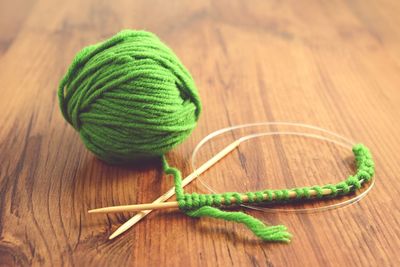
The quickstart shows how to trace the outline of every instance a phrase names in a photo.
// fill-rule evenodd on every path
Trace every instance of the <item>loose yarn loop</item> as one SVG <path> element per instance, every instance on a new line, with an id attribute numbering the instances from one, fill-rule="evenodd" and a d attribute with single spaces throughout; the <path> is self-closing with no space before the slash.
<path id="1" fill-rule="evenodd" d="M 162 158 L 164 172 L 174 176 L 175 189 L 178 203 L 180 208 L 188 215 L 194 217 L 209 217 L 238 222 L 243 224 L 257 236 L 266 241 L 290 242 L 291 236 L 284 225 L 272 226 L 267 226 L 259 220 L 242 212 L 229 212 L 221 210 L 215 207 L 229 206 L 233 204 L 231 199 L 235 200 L 233 205 L 240 205 L 243 201 L 243 195 L 248 198 L 247 203 L 286 202 L 292 200 L 334 197 L 338 195 L 345 195 L 356 190 L 361 188 L 362 184 L 371 180 L 375 172 L 375 168 L 371 153 L 368 148 L 361 144 L 355 144 L 352 150 L 354 154 L 357 170 L 355 175 L 351 175 L 345 180 L 336 184 L 330 184 L 319 186 L 274 190 L 269 189 L 262 191 L 242 193 L 235 192 L 231 192 L 220 194 L 199 194 L 195 193 L 189 194 L 183 192 L 182 181 L 180 170 L 169 166 L 164 155 Z M 330 189 L 331 193 L 323 195 L 323 189 Z M 291 198 L 289 196 L 291 192 L 295 192 L 296 198 Z M 316 196 L 312 197 L 310 193 L 311 189 L 316 192 Z"/>
<path id="2" fill-rule="evenodd" d="M 161 156 L 186 139 L 196 125 L 201 109 L 200 99 L 192 77 L 173 52 L 152 33 L 141 31 L 124 30 L 106 41 L 86 47 L 77 54 L 59 86 L 58 97 L 63 116 L 79 133 L 86 147 L 100 158 L 110 163 L 123 163 L 156 156 Z"/>

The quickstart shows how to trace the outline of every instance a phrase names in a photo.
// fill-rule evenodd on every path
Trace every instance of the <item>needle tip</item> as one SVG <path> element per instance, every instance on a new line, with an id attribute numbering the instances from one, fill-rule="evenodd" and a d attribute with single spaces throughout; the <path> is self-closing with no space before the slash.
<path id="1" fill-rule="evenodd" d="M 116 233 L 114 233 L 110 235 L 108 239 L 111 240 L 115 238 L 117 236 Z"/>

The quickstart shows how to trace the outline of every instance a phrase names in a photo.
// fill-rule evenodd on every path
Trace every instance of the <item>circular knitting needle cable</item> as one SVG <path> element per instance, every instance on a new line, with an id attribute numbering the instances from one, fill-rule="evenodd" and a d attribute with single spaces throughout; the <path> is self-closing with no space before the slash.
<path id="1" fill-rule="evenodd" d="M 325 132 L 341 139 L 341 141 L 336 140 L 319 135 L 300 132 L 287 131 L 265 132 L 246 135 L 236 140 L 240 143 L 256 138 L 278 135 L 288 135 L 297 136 L 316 139 L 329 142 L 344 148 L 351 150 L 354 144 L 348 139 L 332 132 L 318 127 L 303 124 L 280 122 L 273 122 L 267 123 L 248 124 L 231 127 L 219 130 L 205 137 L 196 147 L 192 155 L 192 167 L 196 170 L 195 163 L 196 157 L 202 146 L 213 138 L 226 132 L 243 128 L 264 125 L 279 125 L 300 126 Z M 373 179 L 368 188 L 360 194 L 347 200 L 337 203 L 320 207 L 297 209 L 285 209 L 262 207 L 255 205 L 250 205 L 242 204 L 241 206 L 266 212 L 285 212 L 308 213 L 328 210 L 343 207 L 352 204 L 354 204 L 366 196 L 375 185 L 375 179 Z M 203 186 L 207 188 L 211 193 L 217 194 L 217 192 L 208 184 L 202 179 L 199 179 Z M 366 181 L 360 180 L 361 184 Z M 329 194 L 329 190 L 324 193 Z"/>
<path id="2" fill-rule="evenodd" d="M 179 206 L 178 201 L 164 202 L 160 199 L 169 199 L 170 192 L 175 188 L 171 188 L 168 192 L 152 203 L 142 204 L 124 205 L 107 207 L 89 210 L 88 213 L 108 213 L 141 211 L 148 210 L 174 208 L 178 208 Z M 329 140 L 336 143 L 337 142 L 317 135 L 291 132 L 271 132 L 262 134 L 263 135 L 294 135 L 319 139 L 324 140 Z M 350 204 L 355 201 L 358 201 L 364 197 L 371 189 L 374 184 L 373 181 L 367 190 L 363 193 L 347 201 L 328 206 L 330 208 L 335 208 Z M 245 136 L 244 138 L 240 138 L 217 154 L 223 157 L 235 148 L 241 143 L 252 138 Z M 195 176 L 200 172 L 196 171 L 182 181 L 186 185 L 195 179 Z M 222 198 L 220 203 L 224 204 L 228 201 L 234 204 L 238 200 L 234 197 L 232 197 L 228 200 Z M 323 196 L 332 194 L 332 189 L 324 189 L 320 192 Z M 316 208 L 302 209 L 299 211 L 323 210 L 327 208 L 325 207 Z M 318 195 L 318 191 L 312 189 L 308 191 L 311 197 Z M 249 202 L 249 197 L 243 193 L 242 198 L 243 203 Z M 296 198 L 297 194 L 294 190 L 289 193 L 289 198 Z M 264 201 L 271 197 L 268 194 L 264 194 Z M 212 165 L 210 167 L 216 163 L 213 159 L 205 163 L 209 163 L 212 161 Z M 272 210 L 287 211 L 283 209 L 270 209 Z M 362 179 L 359 183 L 363 183 L 366 181 Z M 348 146 L 338 143 L 337 144 L 347 147 Z M 277 196 L 272 196 L 273 201 Z M 208 189 L 213 191 L 208 185 Z M 351 185 L 350 190 L 354 189 Z M 289 211 L 297 211 L 295 210 L 286 210 Z M 186 180 L 188 177 L 190 181 Z M 225 149 L 229 148 L 229 150 Z"/>

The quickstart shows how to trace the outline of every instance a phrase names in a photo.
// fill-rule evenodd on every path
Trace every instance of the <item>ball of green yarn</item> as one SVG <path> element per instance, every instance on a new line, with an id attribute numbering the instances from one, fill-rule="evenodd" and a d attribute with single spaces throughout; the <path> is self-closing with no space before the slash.
<path id="1" fill-rule="evenodd" d="M 104 42 L 86 47 L 77 54 L 60 84 L 58 93 L 60 106 L 63 116 L 79 133 L 82 140 L 87 148 L 100 158 L 110 163 L 121 163 L 130 162 L 162 155 L 183 141 L 189 135 L 196 125 L 201 109 L 200 99 L 194 82 L 190 74 L 172 51 L 153 34 L 145 31 L 124 30 Z"/>

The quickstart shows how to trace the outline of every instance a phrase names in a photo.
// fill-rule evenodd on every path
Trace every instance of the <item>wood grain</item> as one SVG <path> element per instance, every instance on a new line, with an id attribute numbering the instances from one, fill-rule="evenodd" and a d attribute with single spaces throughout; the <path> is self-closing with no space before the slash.
<path id="1" fill-rule="evenodd" d="M 0 2 L 0 183 L 0 266 L 228 266 L 301 266 L 312 265 L 335 266 L 394 266 L 400 263 L 398 255 L 400 244 L 399 217 L 400 129 L 400 2 L 395 0 L 315 1 L 116 1 L 19 1 Z M 204 109 L 198 126 L 189 140 L 168 155 L 171 162 L 186 174 L 190 173 L 189 157 L 195 144 L 211 131 L 234 124 L 262 121 L 288 121 L 303 122 L 327 128 L 362 142 L 371 148 L 376 162 L 376 186 L 367 198 L 349 208 L 314 214 L 299 214 L 248 212 L 271 224 L 286 224 L 295 237 L 289 245 L 264 243 L 256 239 L 242 226 L 210 219 L 192 219 L 176 211 L 154 212 L 123 236 L 112 241 L 107 240 L 110 233 L 134 214 L 98 215 L 87 214 L 87 209 L 104 206 L 149 202 L 170 188 L 172 180 L 163 176 L 157 161 L 145 166 L 119 167 L 106 164 L 94 158 L 83 146 L 77 134 L 63 119 L 59 111 L 56 95 L 57 84 L 76 52 L 84 46 L 111 36 L 123 28 L 145 29 L 155 32 L 176 52 L 193 75 L 200 90 Z M 346 155 L 323 143 L 297 139 L 271 138 L 259 147 L 249 144 L 205 175 L 214 186 L 233 185 L 239 181 L 243 172 L 249 176 L 267 173 L 272 186 L 308 185 L 317 182 L 326 182 L 325 174 L 339 181 L 353 171 L 349 161 L 341 157 Z M 262 152 L 256 161 L 248 160 L 255 148 Z M 196 182 L 188 191 L 202 191 L 201 185 Z M 305 206 L 322 205 L 311 203 Z"/>

